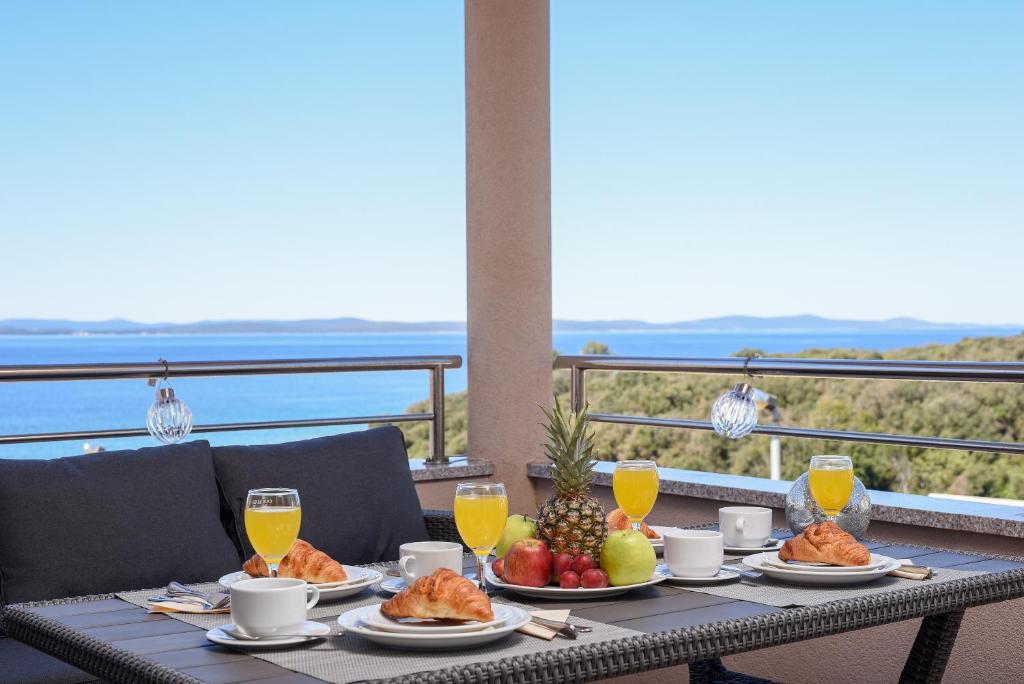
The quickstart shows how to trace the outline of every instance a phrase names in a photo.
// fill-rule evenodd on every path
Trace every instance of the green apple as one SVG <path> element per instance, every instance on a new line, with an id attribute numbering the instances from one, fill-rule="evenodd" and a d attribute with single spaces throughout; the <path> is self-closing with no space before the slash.
<path id="1" fill-rule="evenodd" d="M 497 558 L 503 558 L 507 553 L 512 544 L 523 539 L 532 538 L 536 536 L 537 528 L 535 521 L 523 515 L 513 515 L 508 517 L 503 532 L 497 545 L 495 551 Z"/>
<path id="2" fill-rule="evenodd" d="M 603 545 L 600 560 L 600 568 L 606 572 L 611 586 L 623 586 L 637 584 L 650 580 L 656 566 L 656 554 L 649 540 L 641 533 L 632 529 L 613 532 L 608 535 Z"/>

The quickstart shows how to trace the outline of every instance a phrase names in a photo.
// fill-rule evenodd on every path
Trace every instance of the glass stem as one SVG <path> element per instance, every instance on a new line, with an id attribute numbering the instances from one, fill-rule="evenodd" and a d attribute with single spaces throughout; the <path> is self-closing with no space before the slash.
<path id="1" fill-rule="evenodd" d="M 485 572 L 487 555 L 476 554 L 477 568 L 477 572 L 479 583 L 479 587 L 486 597 L 488 594 Z"/>
<path id="2" fill-rule="evenodd" d="M 633 519 L 630 521 L 632 529 L 639 532 L 642 520 L 640 519 Z"/>
<path id="3" fill-rule="evenodd" d="M 270 576 L 276 578 L 278 575 L 278 563 L 274 562 L 269 564 L 269 568 Z"/>

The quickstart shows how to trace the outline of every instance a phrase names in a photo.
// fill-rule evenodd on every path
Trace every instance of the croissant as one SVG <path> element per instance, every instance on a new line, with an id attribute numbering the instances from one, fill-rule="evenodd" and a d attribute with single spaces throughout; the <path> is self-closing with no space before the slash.
<path id="1" fill-rule="evenodd" d="M 606 517 L 607 526 L 610 531 L 630 529 L 631 525 L 629 518 L 620 508 L 616 508 L 608 513 Z M 644 523 L 640 522 L 640 531 L 649 539 L 660 539 L 660 535 Z"/>
<path id="2" fill-rule="evenodd" d="M 428 577 L 420 577 L 412 585 L 381 605 L 381 612 L 388 617 L 395 618 L 448 619 L 487 622 L 495 619 L 489 598 L 476 587 L 473 582 L 447 568 L 441 568 Z"/>
<path id="3" fill-rule="evenodd" d="M 298 578 L 310 583 L 342 582 L 348 578 L 342 565 L 323 552 L 317 549 L 307 542 L 300 539 L 295 542 L 279 564 L 278 577 Z M 252 577 L 269 577 L 269 568 L 261 556 L 255 555 L 243 564 L 243 570 Z"/>
<path id="4" fill-rule="evenodd" d="M 870 563 L 870 553 L 867 548 L 833 522 L 828 521 L 810 526 L 800 534 L 786 541 L 779 552 L 780 560 L 787 561 L 791 560 L 826 563 L 841 566 L 862 566 Z"/>

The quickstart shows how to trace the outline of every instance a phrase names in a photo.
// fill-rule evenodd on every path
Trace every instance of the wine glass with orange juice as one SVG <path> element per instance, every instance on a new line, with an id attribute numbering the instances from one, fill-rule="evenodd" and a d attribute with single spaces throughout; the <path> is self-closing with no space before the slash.
<path id="1" fill-rule="evenodd" d="M 854 478 L 851 459 L 847 456 L 823 455 L 812 457 L 808 473 L 808 485 L 811 493 L 828 520 L 834 521 L 840 512 L 846 505 L 851 497 L 854 485 Z"/>
<path id="2" fill-rule="evenodd" d="M 658 494 L 659 480 L 656 462 L 647 460 L 617 461 L 613 476 L 613 493 L 618 506 L 629 519 L 634 530 L 639 530 L 641 522 L 652 510 Z"/>
<path id="3" fill-rule="evenodd" d="M 485 566 L 488 556 L 492 553 L 500 538 L 505 526 L 508 514 L 508 503 L 504 485 L 500 483 L 458 483 L 454 504 L 454 515 L 457 528 L 464 543 L 474 551 L 477 563 L 477 574 L 481 590 L 486 594 Z"/>
<path id="4" fill-rule="evenodd" d="M 244 516 L 246 533 L 253 548 L 267 563 L 271 577 L 276 577 L 279 563 L 297 539 L 301 523 L 301 507 L 298 493 L 295 489 L 281 488 L 262 488 L 248 491 Z"/>

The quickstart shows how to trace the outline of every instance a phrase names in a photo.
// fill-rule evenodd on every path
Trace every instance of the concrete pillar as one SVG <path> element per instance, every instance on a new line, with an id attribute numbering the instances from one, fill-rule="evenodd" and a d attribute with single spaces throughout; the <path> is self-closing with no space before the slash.
<path id="1" fill-rule="evenodd" d="M 543 415 L 538 407 L 552 402 L 549 35 L 549 0 L 465 0 L 465 21 L 467 186 L 468 456 L 493 462 L 497 468 L 495 480 L 506 483 L 512 512 L 534 512 L 535 506 L 525 464 L 543 458 Z"/>

